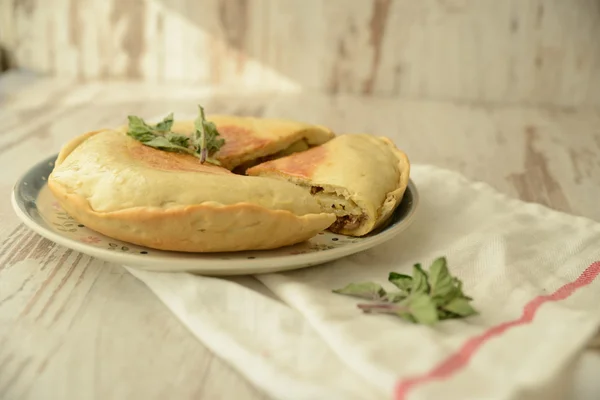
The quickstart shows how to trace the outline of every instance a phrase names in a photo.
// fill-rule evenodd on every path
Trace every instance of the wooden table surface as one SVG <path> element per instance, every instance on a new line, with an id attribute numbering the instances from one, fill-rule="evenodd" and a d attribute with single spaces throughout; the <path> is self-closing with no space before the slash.
<path id="1" fill-rule="evenodd" d="M 64 141 L 83 132 L 124 123 L 127 113 L 154 119 L 173 110 L 178 118 L 194 117 L 198 102 L 210 112 L 294 118 L 327 125 L 339 132 L 367 132 L 389 136 L 406 151 L 413 163 L 427 163 L 460 171 L 469 178 L 486 181 L 500 191 L 519 198 L 600 221 L 600 109 L 536 108 L 503 104 L 478 104 L 338 96 L 332 97 L 307 93 L 230 93 L 187 86 L 128 83 L 76 83 L 71 81 L 43 79 L 17 72 L 0 77 L 0 217 L 0 399 L 12 399 L 251 399 L 268 398 L 196 340 L 145 286 L 119 266 L 97 260 L 45 240 L 22 225 L 10 206 L 10 193 L 15 180 L 38 160 L 56 153 Z M 597 398 L 600 388 L 597 375 L 600 357 L 591 344 L 580 361 L 572 398 Z"/>

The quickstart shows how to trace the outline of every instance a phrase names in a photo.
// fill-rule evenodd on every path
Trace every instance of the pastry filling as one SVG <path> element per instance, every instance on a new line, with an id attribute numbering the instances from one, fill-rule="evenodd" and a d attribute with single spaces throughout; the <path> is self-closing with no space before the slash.
<path id="1" fill-rule="evenodd" d="M 310 186 L 310 192 L 320 205 L 323 212 L 332 213 L 336 215 L 336 221 L 330 226 L 329 230 L 336 232 L 344 229 L 349 230 L 358 228 L 364 220 L 365 217 L 360 207 L 353 201 L 333 192 L 326 191 L 325 188 L 318 186 Z"/>
<path id="2" fill-rule="evenodd" d="M 350 230 L 358 228 L 361 224 L 363 219 L 363 215 L 357 216 L 359 215 L 347 215 L 343 216 L 338 216 L 336 220 L 329 228 L 331 231 L 336 232 L 342 230 Z"/>

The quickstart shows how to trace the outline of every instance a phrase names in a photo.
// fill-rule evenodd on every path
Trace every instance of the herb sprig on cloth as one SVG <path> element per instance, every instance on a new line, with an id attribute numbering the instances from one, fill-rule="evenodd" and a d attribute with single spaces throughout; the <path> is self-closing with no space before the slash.
<path id="1" fill-rule="evenodd" d="M 155 148 L 159 150 L 186 153 L 198 157 L 201 163 L 208 162 L 218 165 L 220 165 L 217 159 L 210 157 L 215 153 L 224 145 L 225 141 L 220 135 L 214 123 L 206 120 L 203 107 L 198 105 L 199 110 L 199 114 L 194 123 L 194 131 L 192 137 L 171 131 L 174 121 L 172 112 L 160 122 L 154 125 L 146 123 L 142 118 L 135 116 L 128 116 L 129 125 L 127 134 L 147 146 Z"/>
<path id="2" fill-rule="evenodd" d="M 361 303 L 356 306 L 367 313 L 384 313 L 396 315 L 410 322 L 429 325 L 434 324 L 441 320 L 462 318 L 477 314 L 477 312 L 471 305 L 472 298 L 464 294 L 461 281 L 449 273 L 446 257 L 440 257 L 433 262 L 428 273 L 418 264 L 413 265 L 413 276 L 390 272 L 387 280 L 397 287 L 397 291 L 387 292 L 381 285 L 372 282 L 352 283 L 342 288 L 332 291 L 336 293 L 375 301 L 372 303 Z"/>

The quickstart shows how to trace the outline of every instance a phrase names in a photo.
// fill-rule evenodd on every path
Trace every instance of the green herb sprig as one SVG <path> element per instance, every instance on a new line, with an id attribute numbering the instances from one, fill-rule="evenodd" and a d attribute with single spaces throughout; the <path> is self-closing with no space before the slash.
<path id="1" fill-rule="evenodd" d="M 173 113 L 169 114 L 160 122 L 155 125 L 148 124 L 142 118 L 135 116 L 128 116 L 128 135 L 146 145 L 160 150 L 185 153 L 198 157 L 201 163 L 208 162 L 216 165 L 220 165 L 219 161 L 211 157 L 216 152 L 225 144 L 225 140 L 220 135 L 214 123 L 206 120 L 203 107 L 199 106 L 199 114 L 194 123 L 195 131 L 191 137 L 171 131 L 173 124 Z"/>
<path id="2" fill-rule="evenodd" d="M 380 313 L 393 314 L 413 323 L 432 325 L 442 320 L 462 318 L 477 314 L 477 312 L 471 305 L 472 298 L 464 294 L 461 281 L 450 274 L 445 257 L 440 257 L 433 262 L 429 269 L 429 273 L 423 270 L 420 264 L 414 264 L 412 276 L 390 272 L 387 280 L 399 289 L 388 293 L 381 285 L 372 282 L 352 283 L 342 288 L 333 290 L 334 293 L 357 297 L 374 301 L 374 303 L 365 303 L 357 304 L 357 307 L 366 313 Z"/>
<path id="3" fill-rule="evenodd" d="M 224 139 L 219 137 L 220 135 L 214 123 L 206 120 L 203 107 L 199 105 L 199 114 L 194 123 L 195 127 L 194 146 L 199 149 L 200 157 L 202 163 L 207 159 L 208 155 L 212 154 L 220 149 L 225 143 Z"/>

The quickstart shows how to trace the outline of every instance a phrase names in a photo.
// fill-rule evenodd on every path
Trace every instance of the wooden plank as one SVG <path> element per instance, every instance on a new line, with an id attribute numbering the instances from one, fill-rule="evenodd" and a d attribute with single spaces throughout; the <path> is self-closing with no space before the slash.
<path id="1" fill-rule="evenodd" d="M 14 16 L 0 34 L 12 49 L 19 65 L 42 72 L 80 78 L 125 78 L 157 81 L 201 83 L 207 85 L 286 90 L 300 89 L 330 93 L 358 94 L 438 100 L 457 100 L 569 106 L 600 105 L 600 48 L 596 45 L 600 32 L 600 3 L 594 0 L 423 0 L 306 0 L 301 2 L 270 0 L 211 0 L 202 2 L 150 0 L 29 0 L 25 2 L 4 2 L 7 15 Z"/>
<path id="2" fill-rule="evenodd" d="M 95 398 L 128 399 L 133 398 L 163 399 L 168 398 L 202 398 L 221 399 L 236 398 L 243 392 L 243 398 L 259 399 L 264 397 L 230 368 L 217 359 L 186 330 L 145 286 L 118 266 L 98 261 L 58 246 L 54 247 L 45 257 L 36 258 L 30 255 L 27 260 L 11 264 L 0 276 L 7 287 L 0 296 L 0 320 L 7 331 L 0 334 L 0 398 L 28 399 L 51 398 L 72 399 Z M 36 237 L 39 244 L 33 251 L 44 252 L 48 244 Z"/>

